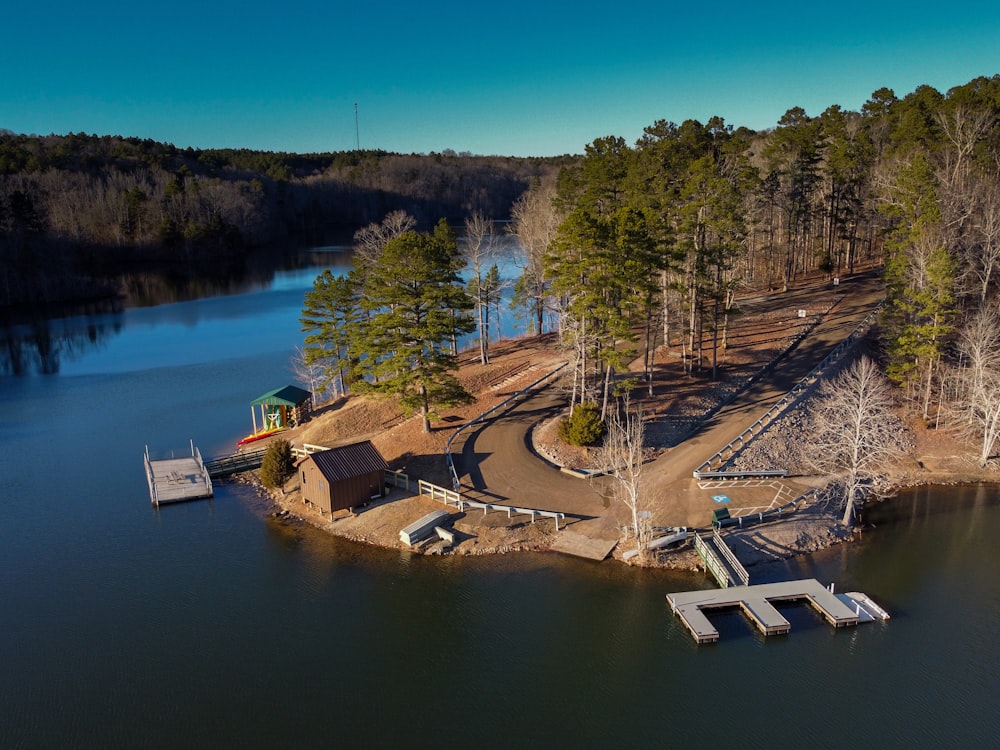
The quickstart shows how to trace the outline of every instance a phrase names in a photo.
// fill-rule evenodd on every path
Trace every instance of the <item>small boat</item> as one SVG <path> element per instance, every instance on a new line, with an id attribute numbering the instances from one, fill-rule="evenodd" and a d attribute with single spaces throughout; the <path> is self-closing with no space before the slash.
<path id="1" fill-rule="evenodd" d="M 269 437 L 286 429 L 284 426 L 251 434 L 238 441 L 237 446 L 245 445 Z"/>

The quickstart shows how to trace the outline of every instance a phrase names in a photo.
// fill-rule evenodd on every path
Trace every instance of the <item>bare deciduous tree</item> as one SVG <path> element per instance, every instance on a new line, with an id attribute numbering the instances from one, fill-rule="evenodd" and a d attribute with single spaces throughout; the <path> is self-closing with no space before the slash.
<path id="1" fill-rule="evenodd" d="M 538 333 L 543 333 L 545 316 L 550 294 L 544 271 L 544 257 L 556 234 L 563 217 L 554 205 L 556 191 L 553 181 L 543 180 L 521 196 L 514 204 L 511 211 L 512 222 L 508 231 L 517 239 L 525 254 L 521 277 L 516 286 L 516 297 L 522 300 L 530 312 Z"/>
<path id="2" fill-rule="evenodd" d="M 461 248 L 467 267 L 471 271 L 470 288 L 471 295 L 475 300 L 480 346 L 480 364 L 489 364 L 489 313 L 494 294 L 487 281 L 487 273 L 497 254 L 494 222 L 479 211 L 475 211 L 465 222 L 465 236 Z"/>
<path id="3" fill-rule="evenodd" d="M 324 384 L 323 364 L 315 359 L 311 360 L 306 351 L 301 347 L 296 346 L 290 361 L 290 368 L 297 381 L 305 386 L 312 395 L 312 403 L 318 405 L 324 402 L 329 392 L 332 397 L 339 395 L 338 391 L 343 387 L 337 379 Z"/>
<path id="4" fill-rule="evenodd" d="M 811 412 L 814 428 L 811 451 L 807 458 L 814 467 L 822 471 L 842 475 L 844 486 L 843 495 L 844 509 L 842 521 L 847 526 L 853 522 L 856 507 L 868 497 L 883 495 L 887 492 L 887 465 L 901 454 L 900 437 L 902 426 L 895 412 L 890 384 L 877 364 L 864 355 L 835 379 L 823 385 Z"/>
<path id="5" fill-rule="evenodd" d="M 630 410 L 627 398 L 618 408 L 609 410 L 604 444 L 601 450 L 601 459 L 614 483 L 614 497 L 628 509 L 632 521 L 629 533 L 635 541 L 637 551 L 641 560 L 645 559 L 652 531 L 648 513 L 644 508 L 642 473 L 644 461 L 644 428 L 641 411 Z"/>
<path id="6" fill-rule="evenodd" d="M 354 252 L 357 259 L 367 263 L 373 263 L 387 242 L 416 227 L 416 220 L 404 211 L 398 210 L 387 214 L 381 222 L 372 223 L 356 231 L 354 235 Z"/>
<path id="7" fill-rule="evenodd" d="M 961 431 L 979 442 L 979 465 L 986 466 L 1000 440 L 1000 312 L 993 308 L 980 310 L 971 317 L 960 333 L 957 347 L 961 355 L 961 364 L 952 371 L 953 386 L 948 411 L 952 421 Z"/>

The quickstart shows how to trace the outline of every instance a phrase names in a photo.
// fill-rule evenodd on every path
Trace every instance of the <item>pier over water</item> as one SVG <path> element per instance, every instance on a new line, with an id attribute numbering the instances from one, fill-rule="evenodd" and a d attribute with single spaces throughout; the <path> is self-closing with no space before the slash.
<path id="1" fill-rule="evenodd" d="M 738 608 L 766 635 L 784 634 L 790 631 L 791 625 L 771 603 L 777 601 L 786 602 L 805 601 L 815 609 L 832 625 L 837 628 L 852 626 L 874 619 L 869 612 L 861 606 L 863 594 L 836 595 L 813 578 L 783 582 L 731 587 L 715 590 L 702 590 L 668 594 L 666 597 L 674 613 L 679 616 L 699 644 L 718 641 L 719 633 L 704 612 L 711 609 Z M 880 609 L 878 619 L 889 619 L 887 615 Z"/>

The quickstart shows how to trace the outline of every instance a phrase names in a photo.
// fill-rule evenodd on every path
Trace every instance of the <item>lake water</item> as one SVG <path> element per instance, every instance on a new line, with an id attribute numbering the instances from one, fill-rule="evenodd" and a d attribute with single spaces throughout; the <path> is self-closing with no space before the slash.
<path id="1" fill-rule="evenodd" d="M 207 456 L 226 452 L 251 428 L 250 400 L 288 382 L 302 296 L 315 270 L 279 275 L 266 286 L 239 294 L 126 311 L 113 317 L 50 323 L 46 376 L 29 367 L 0 378 L 0 747 L 421 747 L 448 744 L 485 748 L 716 745 L 840 747 L 992 746 L 1000 727 L 993 694 L 1000 686 L 1000 545 L 1000 494 L 995 487 L 922 488 L 872 510 L 863 540 L 755 573 L 758 579 L 811 576 L 868 593 L 892 612 L 892 621 L 835 632 L 804 606 L 789 607 L 792 634 L 764 640 L 737 612 L 713 618 L 722 634 L 718 645 L 697 647 L 664 602 L 666 592 L 711 586 L 704 576 L 643 571 L 546 554 L 487 559 L 426 558 L 350 544 L 269 518 L 269 508 L 241 485 L 222 484 L 213 500 L 152 509 L 142 468 L 142 452 L 184 451 L 191 438 Z"/>

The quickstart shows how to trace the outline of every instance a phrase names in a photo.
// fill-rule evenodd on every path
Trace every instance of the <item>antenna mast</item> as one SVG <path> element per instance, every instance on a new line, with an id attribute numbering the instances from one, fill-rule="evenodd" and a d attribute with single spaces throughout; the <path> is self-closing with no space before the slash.
<path id="1" fill-rule="evenodd" d="M 359 123 L 358 120 L 358 105 L 355 101 L 354 107 L 355 111 L 356 137 L 356 150 L 360 151 Z"/>

